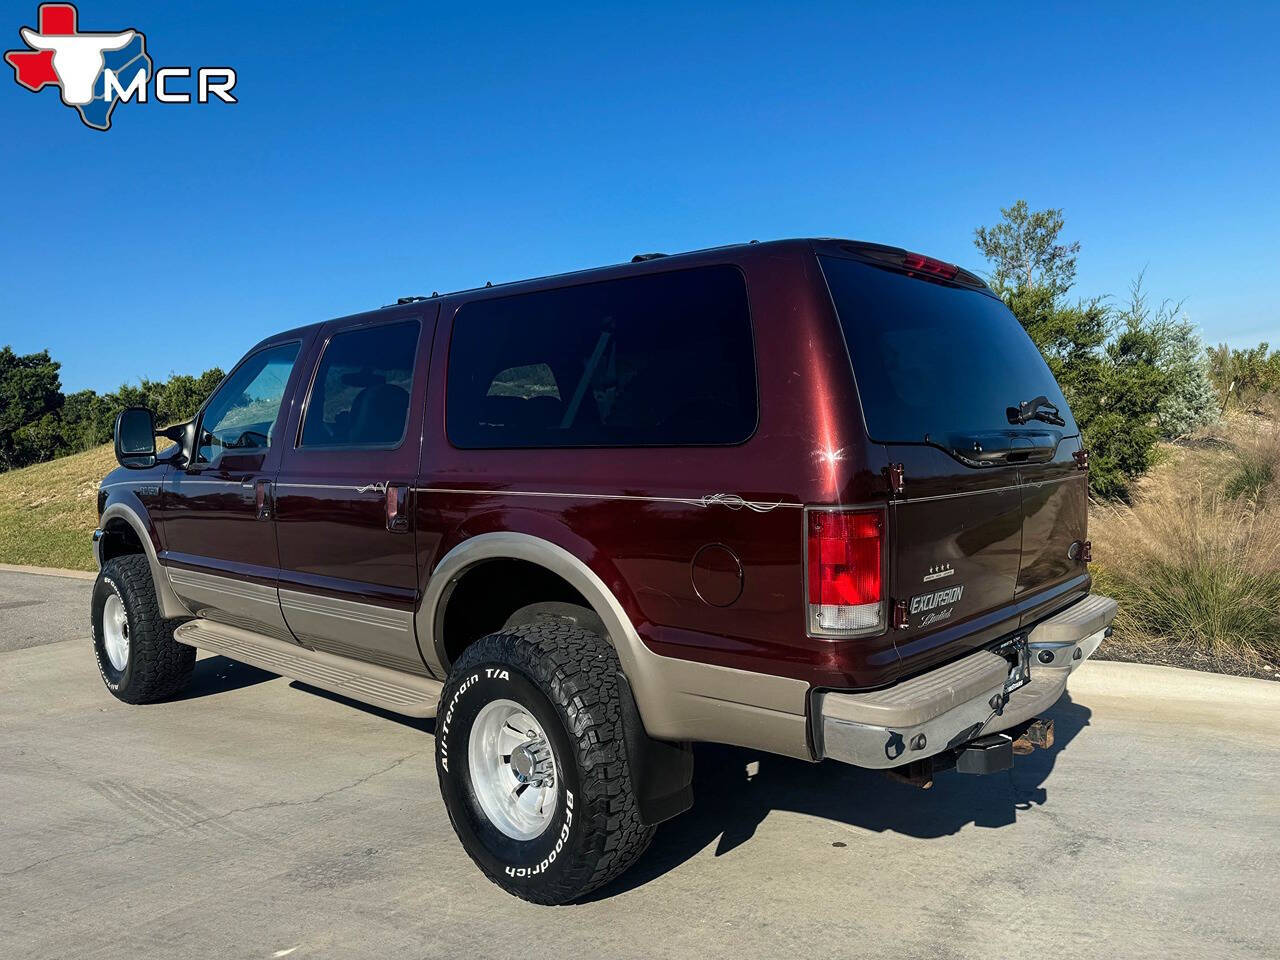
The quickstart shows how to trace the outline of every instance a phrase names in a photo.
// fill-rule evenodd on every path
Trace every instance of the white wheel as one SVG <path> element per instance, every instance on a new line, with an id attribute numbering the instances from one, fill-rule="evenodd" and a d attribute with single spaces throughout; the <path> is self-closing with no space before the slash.
<path id="1" fill-rule="evenodd" d="M 557 763 L 552 746 L 538 721 L 515 701 L 499 698 L 486 704 L 477 715 L 470 733 L 468 747 L 469 773 L 477 801 L 490 822 L 507 836 L 515 840 L 528 841 L 540 836 L 552 821 L 557 807 Z"/>
<path id="2" fill-rule="evenodd" d="M 115 670 L 123 672 L 129 660 L 129 624 L 127 610 L 119 594 L 113 591 L 107 598 L 104 605 L 102 622 L 104 647 L 109 661 Z"/>

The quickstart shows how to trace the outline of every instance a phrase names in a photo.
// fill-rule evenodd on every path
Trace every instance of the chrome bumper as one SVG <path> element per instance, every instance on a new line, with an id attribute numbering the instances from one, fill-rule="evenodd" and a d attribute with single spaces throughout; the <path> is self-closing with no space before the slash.
<path id="1" fill-rule="evenodd" d="M 814 725 L 819 755 L 863 767 L 881 769 L 896 767 L 960 746 L 977 737 L 1002 731 L 1031 719 L 1052 706 L 1063 694 L 1070 673 L 1093 654 L 1108 632 L 1116 611 L 1116 601 L 1094 594 L 1035 625 L 1028 635 L 1030 682 L 1006 695 L 1005 686 L 1011 667 L 1005 657 L 985 650 L 883 690 L 861 693 L 824 692 L 817 697 L 818 724 Z"/>

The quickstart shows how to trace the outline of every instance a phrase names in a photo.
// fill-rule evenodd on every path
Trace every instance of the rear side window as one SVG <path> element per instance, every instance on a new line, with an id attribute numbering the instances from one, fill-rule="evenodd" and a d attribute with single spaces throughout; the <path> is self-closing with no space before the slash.
<path id="1" fill-rule="evenodd" d="M 300 444 L 304 447 L 389 447 L 400 444 L 405 432 L 419 332 L 418 320 L 358 328 L 334 335 L 325 348 L 307 406 Z"/>
<path id="2" fill-rule="evenodd" d="M 448 365 L 447 426 L 450 442 L 462 448 L 692 445 L 719 445 L 743 442 L 753 433 L 758 414 L 752 333 L 744 279 L 734 266 L 716 266 L 609 281 L 475 302 L 463 306 L 455 318 Z"/>
<path id="3" fill-rule="evenodd" d="M 819 257 L 845 336 L 869 433 L 874 441 L 893 443 L 937 442 L 945 445 L 950 437 L 976 433 L 1047 429 L 1045 424 L 1034 420 L 1024 428 L 1011 426 L 1006 410 L 1042 395 L 1057 407 L 1067 426 L 1059 428 L 1066 436 L 1078 433 L 1062 394 L 1045 361 L 1015 317 L 1000 300 L 982 292 L 932 282 L 854 260 L 832 257 Z"/>

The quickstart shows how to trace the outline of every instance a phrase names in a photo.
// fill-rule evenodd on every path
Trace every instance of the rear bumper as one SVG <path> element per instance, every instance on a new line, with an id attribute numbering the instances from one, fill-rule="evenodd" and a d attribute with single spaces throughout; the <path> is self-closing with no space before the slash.
<path id="1" fill-rule="evenodd" d="M 868 768 L 891 768 L 927 758 L 962 745 L 975 738 L 1015 727 L 1051 707 L 1063 694 L 1070 673 L 1093 654 L 1109 630 L 1116 611 L 1116 602 L 1093 594 L 1035 625 L 1029 632 L 1030 682 L 1006 695 L 1005 686 L 1011 667 L 1004 657 L 985 650 L 883 690 L 861 693 L 824 692 L 815 699 L 814 734 L 817 755 Z"/>

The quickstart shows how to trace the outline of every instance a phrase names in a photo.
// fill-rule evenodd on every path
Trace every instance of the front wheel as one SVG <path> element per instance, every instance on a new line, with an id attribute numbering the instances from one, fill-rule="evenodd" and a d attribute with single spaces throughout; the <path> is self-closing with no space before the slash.
<path id="1" fill-rule="evenodd" d="M 468 648 L 453 667 L 442 695 L 437 727 L 437 769 L 442 795 L 452 823 L 467 853 L 490 880 L 514 895 L 541 904 L 560 904 L 573 901 L 624 872 L 645 851 L 654 830 L 641 822 L 629 770 L 617 684 L 618 662 L 614 650 L 602 639 L 567 620 L 550 618 L 485 637 Z"/>
<path id="2" fill-rule="evenodd" d="M 184 689 L 191 677 L 196 650 L 173 639 L 173 622 L 162 619 L 147 557 L 140 555 L 127 555 L 107 561 L 102 567 L 94 587 L 91 602 L 91 622 L 95 655 L 102 678 L 109 691 L 120 700 L 133 704 L 149 703 L 169 698 Z"/>

